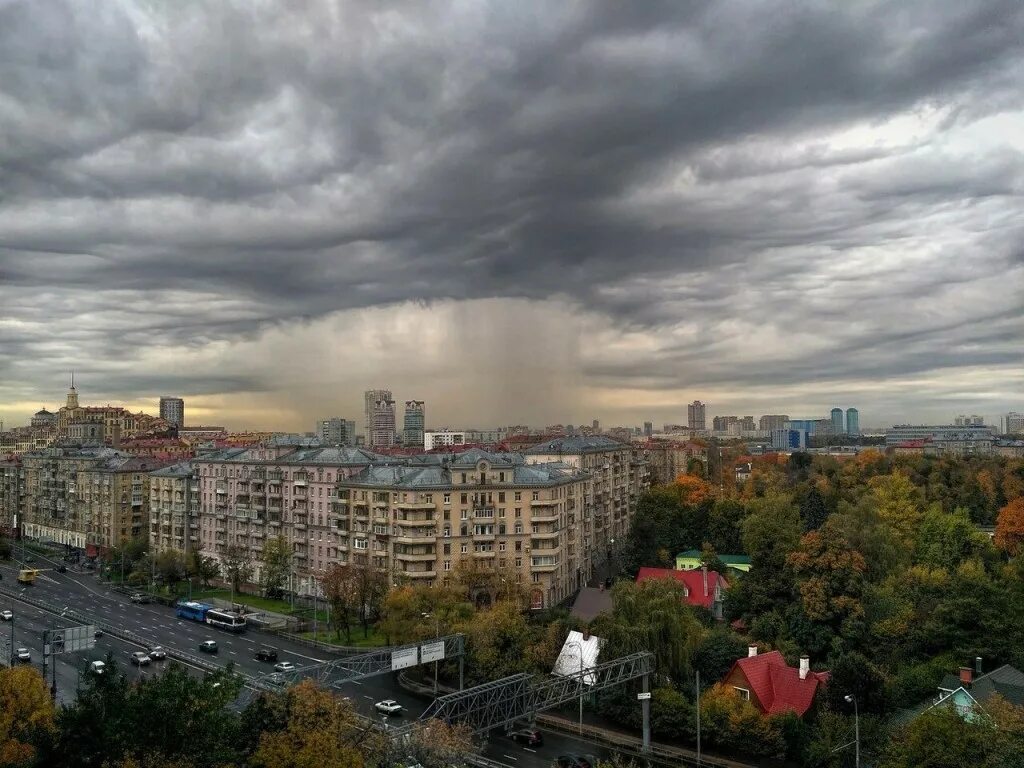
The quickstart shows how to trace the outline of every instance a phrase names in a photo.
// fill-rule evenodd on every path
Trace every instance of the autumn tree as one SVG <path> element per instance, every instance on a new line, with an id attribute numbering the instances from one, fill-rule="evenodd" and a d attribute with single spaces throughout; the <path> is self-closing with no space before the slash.
<path id="1" fill-rule="evenodd" d="M 766 717 L 750 702 L 739 697 L 735 691 L 722 684 L 716 684 L 705 692 L 700 700 L 701 719 L 704 736 L 708 743 L 738 751 L 749 755 L 780 757 L 785 753 L 785 743 L 778 723 L 771 718 Z"/>
<path id="2" fill-rule="evenodd" d="M 340 697 L 307 679 L 290 688 L 285 695 L 284 721 L 280 728 L 263 732 L 248 763 L 255 768 L 363 768 L 364 758 L 356 744 L 368 746 L 363 738 L 365 728 L 349 701 Z M 379 738 L 372 747 L 381 753 L 387 752 L 387 745 Z"/>
<path id="3" fill-rule="evenodd" d="M 466 589 L 459 585 L 445 586 L 406 585 L 390 591 L 383 602 L 381 628 L 392 644 L 404 644 L 451 633 L 458 626 L 471 619 L 474 611 L 472 604 L 468 602 Z"/>
<path id="4" fill-rule="evenodd" d="M 54 708 L 45 683 L 37 670 L 26 666 L 0 669 L 0 766 L 31 765 L 36 757 L 35 743 L 49 738 L 53 729 Z"/>
<path id="5" fill-rule="evenodd" d="M 392 764 L 398 765 L 400 760 L 411 757 L 425 768 L 447 768 L 458 765 L 464 765 L 466 760 L 476 749 L 471 730 L 464 724 L 450 725 L 440 720 L 431 719 L 414 729 L 405 743 L 398 743 L 389 739 L 393 756 Z"/>
<path id="6" fill-rule="evenodd" d="M 332 615 L 336 635 L 339 639 L 343 628 L 347 642 L 351 643 L 351 619 L 358 605 L 357 600 L 358 591 L 353 570 L 348 564 L 333 563 L 328 568 L 321 581 L 321 588 L 331 607 Z"/>
<path id="7" fill-rule="evenodd" d="M 679 474 L 670 488 L 677 496 L 680 503 L 686 506 L 695 507 L 714 496 L 715 490 L 713 485 L 700 477 L 690 474 Z"/>
<path id="8" fill-rule="evenodd" d="M 995 536 L 995 543 L 998 547 L 1012 556 L 1016 556 L 1020 553 L 1024 539 L 1024 497 L 1018 497 L 1008 503 L 1000 510 L 998 515 Z"/>
<path id="9" fill-rule="evenodd" d="M 254 567 L 252 555 L 248 547 L 236 544 L 228 544 L 221 557 L 221 567 L 224 577 L 229 581 L 234 592 L 240 592 L 242 585 L 250 581 L 252 576 Z"/>
<path id="10" fill-rule="evenodd" d="M 262 556 L 261 586 L 267 596 L 279 596 L 290 573 L 292 553 L 290 546 L 282 536 L 275 536 L 267 538 L 263 545 Z"/>
<path id="11" fill-rule="evenodd" d="M 155 571 L 162 584 L 173 585 L 185 579 L 187 574 L 186 560 L 184 555 L 180 550 L 168 549 L 157 553 L 155 560 Z"/>
<path id="12" fill-rule="evenodd" d="M 869 482 L 872 494 L 878 505 L 878 513 L 881 519 L 890 526 L 907 546 L 912 546 L 915 534 L 923 513 L 921 493 L 906 474 L 897 471 L 887 475 L 873 477 Z"/>
<path id="13" fill-rule="evenodd" d="M 517 605 L 507 602 L 499 602 L 489 609 L 477 611 L 463 629 L 466 634 L 468 662 L 471 678 L 479 681 L 499 679 L 523 671 L 522 660 L 531 639 L 530 627 Z"/>
<path id="14" fill-rule="evenodd" d="M 795 575 L 804 615 L 812 621 L 828 624 L 836 631 L 840 631 L 845 621 L 862 619 L 864 611 L 861 601 L 866 565 L 863 556 L 851 547 L 841 532 L 826 525 L 819 531 L 812 531 L 803 536 L 798 548 L 788 556 L 787 563 Z"/>

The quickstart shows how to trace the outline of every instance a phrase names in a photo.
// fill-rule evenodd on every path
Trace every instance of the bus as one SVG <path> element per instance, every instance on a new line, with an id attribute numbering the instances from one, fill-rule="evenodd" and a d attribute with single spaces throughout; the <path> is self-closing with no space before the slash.
<path id="1" fill-rule="evenodd" d="M 207 624 L 214 627 L 235 632 L 243 632 L 246 628 L 246 620 L 243 616 L 233 613 L 216 609 L 207 604 L 191 601 L 184 601 L 177 604 L 176 613 L 178 617 Z"/>
<path id="2" fill-rule="evenodd" d="M 23 584 L 29 585 L 33 584 L 39 571 L 35 569 L 21 569 L 18 574 L 17 581 Z"/>
<path id="3" fill-rule="evenodd" d="M 215 609 L 211 609 L 206 612 L 205 622 L 209 625 L 232 632 L 241 632 L 245 630 L 246 626 L 246 619 L 240 615 Z"/>

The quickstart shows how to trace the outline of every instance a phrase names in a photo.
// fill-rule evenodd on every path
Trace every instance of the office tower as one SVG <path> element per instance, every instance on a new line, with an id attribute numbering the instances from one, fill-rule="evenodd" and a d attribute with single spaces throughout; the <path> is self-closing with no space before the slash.
<path id="1" fill-rule="evenodd" d="M 689 404 L 687 408 L 688 418 L 688 425 L 691 430 L 706 430 L 706 405 L 697 399 L 693 403 Z"/>
<path id="2" fill-rule="evenodd" d="M 846 430 L 843 410 L 837 407 L 835 407 L 830 411 L 832 431 L 833 434 L 843 434 Z"/>
<path id="3" fill-rule="evenodd" d="M 184 401 L 182 398 L 170 397 L 161 397 L 159 403 L 159 414 L 162 419 L 177 427 L 184 427 Z"/>
<path id="4" fill-rule="evenodd" d="M 790 421 L 789 415 L 762 415 L 759 421 L 759 430 L 769 432 L 779 429 L 785 428 L 786 423 Z"/>
<path id="5" fill-rule="evenodd" d="M 332 417 L 327 419 L 317 420 L 315 433 L 325 445 L 355 445 L 355 421 L 338 417 Z"/>
<path id="6" fill-rule="evenodd" d="M 649 437 L 653 436 L 653 423 L 649 421 L 645 421 L 643 425 L 643 432 L 644 436 Z"/>
<path id="7" fill-rule="evenodd" d="M 846 433 L 852 435 L 859 435 L 859 413 L 857 408 L 848 408 L 846 411 Z"/>
<path id="8" fill-rule="evenodd" d="M 740 427 L 741 431 L 750 432 L 756 431 L 757 427 L 753 416 L 744 416 L 740 421 Z"/>
<path id="9" fill-rule="evenodd" d="M 370 428 L 368 434 L 369 447 L 387 447 L 394 446 L 396 442 L 396 416 L 394 400 L 388 398 L 375 401 L 370 418 Z"/>
<path id="10" fill-rule="evenodd" d="M 424 443 L 425 411 L 425 401 L 407 400 L 405 404 L 403 431 L 403 445 L 408 446 L 422 447 Z"/>
<path id="11" fill-rule="evenodd" d="M 599 421 L 598 419 L 594 419 L 592 423 L 592 428 L 595 432 L 600 430 L 600 426 Z"/>
<path id="12" fill-rule="evenodd" d="M 391 390 L 381 389 L 367 390 L 364 394 L 365 432 L 367 445 L 372 445 L 371 435 L 372 429 L 373 414 L 376 403 L 382 400 L 392 401 L 393 398 Z"/>
<path id="13" fill-rule="evenodd" d="M 713 418 L 713 431 L 727 431 L 731 425 L 739 422 L 739 418 L 736 416 L 717 416 Z"/>
<path id="14" fill-rule="evenodd" d="M 1010 412 L 1005 416 L 1004 425 L 1004 432 L 1007 434 L 1011 434 L 1024 433 L 1024 414 L 1014 412 Z"/>

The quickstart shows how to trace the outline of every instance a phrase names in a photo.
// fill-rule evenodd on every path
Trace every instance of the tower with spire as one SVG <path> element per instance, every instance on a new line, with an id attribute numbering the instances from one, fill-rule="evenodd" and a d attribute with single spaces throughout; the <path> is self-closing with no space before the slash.
<path id="1" fill-rule="evenodd" d="M 78 393 L 74 385 L 74 373 L 72 370 L 71 375 L 71 385 L 67 394 L 66 403 L 66 409 L 79 409 Z"/>

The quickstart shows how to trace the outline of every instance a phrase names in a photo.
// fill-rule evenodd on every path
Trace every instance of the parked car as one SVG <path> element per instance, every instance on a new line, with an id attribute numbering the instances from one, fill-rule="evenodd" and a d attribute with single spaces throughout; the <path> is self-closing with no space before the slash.
<path id="1" fill-rule="evenodd" d="M 212 640 L 206 640 L 201 643 L 199 647 L 200 651 L 213 654 L 218 653 L 218 646 L 216 641 Z"/>
<path id="2" fill-rule="evenodd" d="M 133 603 L 142 604 L 149 604 L 151 600 L 150 596 L 142 593 L 135 593 L 130 598 Z"/>
<path id="3" fill-rule="evenodd" d="M 94 633 L 94 638 L 98 639 L 99 638 L 103 637 L 104 634 L 102 629 L 96 629 Z"/>
<path id="4" fill-rule="evenodd" d="M 292 662 L 288 661 L 281 661 L 276 663 L 274 667 L 275 671 L 281 673 L 291 672 L 297 669 L 296 665 Z"/>
<path id="5" fill-rule="evenodd" d="M 149 665 L 151 661 L 150 656 L 143 652 L 133 652 L 130 657 L 132 665 L 140 666 Z"/>
<path id="6" fill-rule="evenodd" d="M 376 710 L 381 713 L 390 716 L 400 715 L 403 709 L 403 708 L 397 701 L 391 700 L 385 700 L 377 702 L 374 706 Z"/>
<path id="7" fill-rule="evenodd" d="M 161 646 L 155 646 L 150 648 L 148 652 L 149 657 L 153 660 L 165 660 L 167 656 L 166 652 Z"/>
<path id="8" fill-rule="evenodd" d="M 31 662 L 31 655 L 29 649 L 22 647 L 16 649 L 15 658 L 18 662 L 29 663 Z"/>
<path id="9" fill-rule="evenodd" d="M 268 647 L 261 647 L 256 652 L 255 657 L 257 661 L 272 662 L 277 662 L 278 658 L 278 654 L 276 649 Z"/>
<path id="10" fill-rule="evenodd" d="M 509 737 L 518 743 L 524 744 L 528 746 L 539 746 L 543 744 L 543 737 L 541 732 L 534 728 L 522 728 L 508 733 Z"/>
<path id="11" fill-rule="evenodd" d="M 0 619 L 5 621 L 9 621 L 13 620 L 14 616 L 13 612 L 8 609 L 4 609 L 6 610 L 0 611 Z"/>
<path id="12" fill-rule="evenodd" d="M 103 661 L 95 660 L 90 663 L 89 667 L 89 671 L 95 674 L 103 674 L 106 665 Z"/>
<path id="13" fill-rule="evenodd" d="M 57 572 L 62 574 L 67 572 L 67 567 L 62 564 L 57 567 Z"/>

